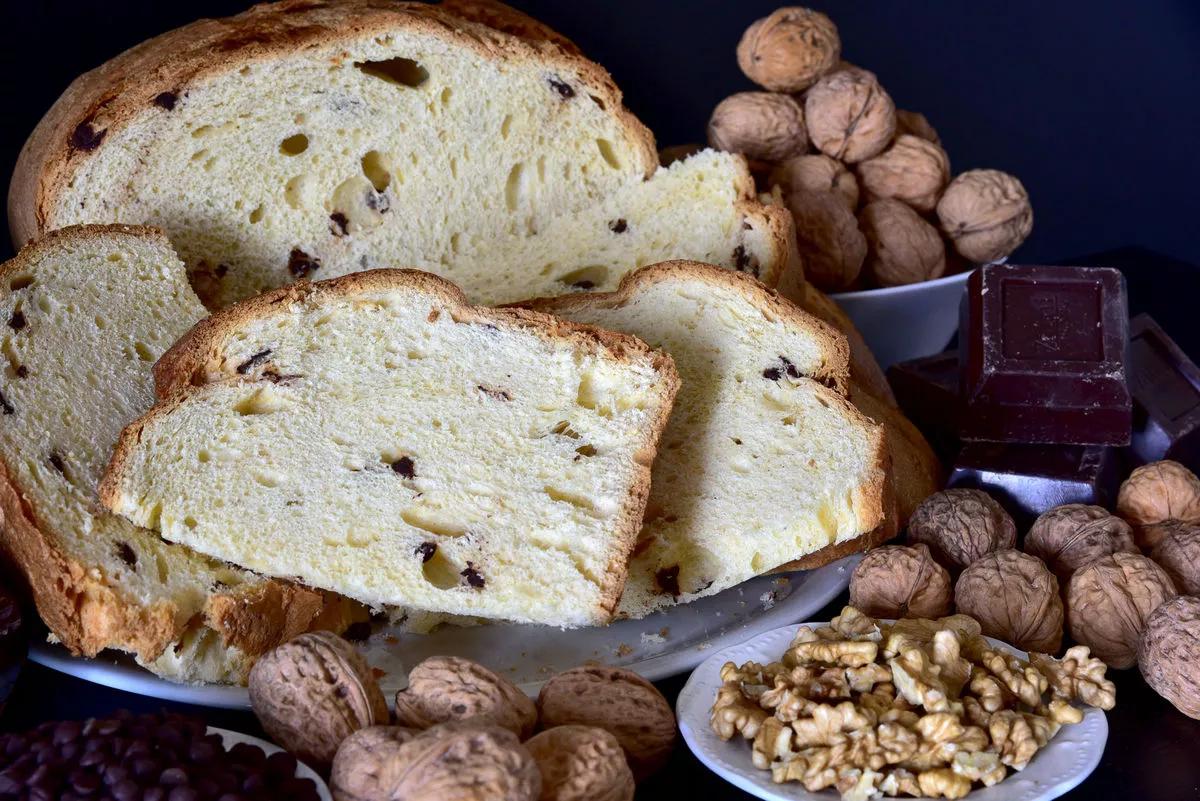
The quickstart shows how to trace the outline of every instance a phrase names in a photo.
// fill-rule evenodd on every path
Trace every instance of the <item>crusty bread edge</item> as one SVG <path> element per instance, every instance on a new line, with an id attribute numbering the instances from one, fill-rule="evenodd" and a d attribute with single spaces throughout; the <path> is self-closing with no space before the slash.
<path id="1" fill-rule="evenodd" d="M 456 285 L 433 274 L 411 270 L 383 269 L 354 273 L 320 282 L 301 282 L 239 302 L 200 322 L 161 358 L 155 369 L 159 403 L 123 431 L 100 487 L 100 502 L 119 514 L 124 503 L 123 487 L 130 459 L 144 429 L 216 380 L 244 380 L 222 369 L 221 347 L 227 336 L 246 322 L 286 312 L 293 304 L 317 305 L 325 300 L 393 290 L 414 290 L 436 297 L 449 308 L 456 322 L 488 324 L 504 329 L 532 332 L 546 340 L 566 341 L 590 354 L 604 353 L 622 362 L 644 357 L 661 377 L 659 414 L 642 432 L 641 442 L 634 456 L 636 474 L 616 530 L 617 543 L 599 586 L 600 596 L 592 618 L 597 625 L 611 621 L 624 587 L 628 559 L 636 543 L 650 491 L 651 467 L 680 383 L 672 358 L 631 336 L 573 323 L 540 312 L 514 308 L 498 309 L 472 305 Z"/>
<path id="2" fill-rule="evenodd" d="M 548 70 L 561 69 L 571 72 L 587 83 L 587 93 L 625 128 L 636 153 L 635 162 L 647 178 L 659 167 L 653 134 L 624 107 L 621 93 L 604 68 L 582 56 L 570 41 L 520 12 L 491 0 L 447 0 L 439 5 L 383 0 L 344 0 L 334 3 L 314 3 L 309 0 L 287 0 L 256 5 L 241 14 L 225 19 L 202 19 L 143 42 L 74 80 L 40 121 L 20 152 L 8 193 L 9 228 L 16 248 L 56 225 L 56 210 L 73 173 L 104 146 L 86 152 L 71 145 L 72 134 L 84 123 L 110 134 L 128 125 L 162 93 L 172 93 L 184 100 L 189 83 L 234 70 L 251 63 L 302 51 L 305 47 L 378 35 L 400 27 L 437 36 L 492 58 L 501 55 L 543 62 Z"/>
<path id="3" fill-rule="evenodd" d="M 92 656 L 109 647 L 133 652 L 143 661 L 152 661 L 178 638 L 190 622 L 174 604 L 160 604 L 149 608 L 128 599 L 79 562 L 60 551 L 53 536 L 39 528 L 33 508 L 19 488 L 7 464 L 0 460 L 0 545 L 8 552 L 29 585 L 37 610 L 52 632 L 73 652 Z M 204 612 L 206 623 L 219 632 L 225 645 L 234 645 L 254 657 L 304 630 L 321 610 L 323 597 L 308 589 L 263 578 L 264 586 L 252 586 L 243 591 L 210 592 Z M 100 236 L 128 236 L 143 241 L 149 238 L 170 249 L 170 244 L 161 230 L 152 227 L 119 225 L 79 225 L 53 231 L 23 248 L 17 256 L 0 266 L 0 279 L 27 269 L 41 253 L 64 244 L 89 242 Z"/>

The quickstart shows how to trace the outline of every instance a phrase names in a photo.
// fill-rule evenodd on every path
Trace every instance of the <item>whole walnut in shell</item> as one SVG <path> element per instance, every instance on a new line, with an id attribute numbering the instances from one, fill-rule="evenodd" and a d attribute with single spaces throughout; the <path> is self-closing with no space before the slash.
<path id="1" fill-rule="evenodd" d="M 1195 474 L 1177 462 L 1165 460 L 1147 464 L 1135 469 L 1121 486 L 1118 494 L 1116 513 L 1131 525 L 1137 545 L 1144 550 L 1151 550 L 1167 528 L 1176 523 L 1200 523 L 1200 481 Z"/>
<path id="2" fill-rule="evenodd" d="M 1176 524 L 1166 529 L 1151 552 L 1151 558 L 1166 571 L 1178 591 L 1185 595 L 1200 596 L 1200 526 L 1191 526 L 1183 524 Z"/>
<path id="3" fill-rule="evenodd" d="M 805 114 L 812 143 L 823 153 L 847 163 L 855 163 L 872 157 L 883 151 L 891 140 L 895 129 L 895 107 L 891 98 L 878 82 L 874 75 L 864 70 L 839 70 L 822 77 L 808 92 L 805 99 Z"/>
<path id="4" fill-rule="evenodd" d="M 635 778 L 640 781 L 658 770 L 667 760 L 674 746 L 676 735 L 675 718 L 670 705 L 653 684 L 632 671 L 614 667 L 582 666 L 558 674 L 543 686 L 537 702 L 542 729 L 571 724 L 599 727 L 613 734 L 624 749 Z"/>
<path id="5" fill-rule="evenodd" d="M 755 21 L 744 33 L 737 47 L 738 63 L 745 75 L 760 86 L 775 92 L 795 93 L 807 89 L 820 77 L 834 69 L 840 59 L 841 45 L 836 26 L 825 14 L 804 7 L 783 7 L 764 18 Z"/>
<path id="6" fill-rule="evenodd" d="M 868 203 L 859 214 L 859 224 L 868 242 L 867 271 L 878 286 L 886 287 L 917 283 L 941 277 L 945 271 L 945 247 L 937 230 L 903 202 L 889 198 L 878 198 Z"/>
<path id="7" fill-rule="evenodd" d="M 718 150 L 743 153 L 748 159 L 776 163 L 807 152 L 807 133 L 804 110 L 791 96 L 766 92 L 742 92 L 730 96 L 721 101 L 714 110 L 708 126 L 708 143 Z"/>
<path id="8" fill-rule="evenodd" d="M 954 575 L 983 556 L 994 551 L 1014 548 L 1016 543 L 1016 525 L 1006 511 L 992 497 L 982 490 L 954 488 L 934 493 L 919 504 L 909 521 L 907 539 L 909 544 L 926 543 L 934 558 Z"/>
<path id="9" fill-rule="evenodd" d="M 635 790 L 635 781 L 621 745 L 611 733 L 597 727 L 574 725 L 562 725 L 543 731 L 524 744 L 541 770 L 543 787 L 540 801 L 633 801 Z"/>
<path id="10" fill-rule="evenodd" d="M 1024 551 L 1041 559 L 1054 571 L 1060 582 L 1065 583 L 1075 570 L 1101 557 L 1118 552 L 1137 552 L 1129 525 L 1100 506 L 1080 504 L 1069 504 L 1051 509 L 1037 518 L 1024 540 Z"/>
<path id="11" fill-rule="evenodd" d="M 933 559 L 926 544 L 918 544 L 914 547 L 900 546 L 885 546 L 869 550 L 853 571 L 850 580 L 850 604 L 871 617 L 897 619 L 908 617 L 936 619 L 950 615 L 953 603 L 952 583 L 948 572 Z"/>
<path id="12" fill-rule="evenodd" d="M 789 195 L 787 202 L 795 223 L 798 251 L 803 258 L 805 277 L 821 291 L 834 292 L 847 288 L 858 278 L 867 254 L 867 242 L 854 215 L 836 194 L 828 192 L 796 191 Z"/>
<path id="13" fill-rule="evenodd" d="M 389 758 L 381 772 L 381 786 L 388 788 L 387 801 L 538 801 L 541 792 L 542 780 L 537 764 L 512 732 L 489 723 L 470 721 L 439 724 L 419 733 L 403 745 Z"/>
<path id="14" fill-rule="evenodd" d="M 940 147 L 941 143 L 940 137 L 924 115 L 920 113 L 896 109 L 896 137 L 907 135 L 913 135 L 930 142 Z"/>
<path id="15" fill-rule="evenodd" d="M 1041 560 L 1019 551 L 1010 549 L 987 554 L 970 565 L 960 576 L 955 586 L 955 603 L 957 612 L 968 615 L 978 621 L 984 634 L 1004 641 L 1026 651 L 1056 654 L 1061 645 L 1064 613 L 1057 580 Z"/>
<path id="16" fill-rule="evenodd" d="M 398 692 L 395 699 L 395 718 L 398 725 L 424 729 L 439 723 L 472 719 L 493 723 L 511 731 L 522 739 L 529 738 L 537 724 L 537 710 L 532 700 L 511 682 L 476 662 L 461 657 L 439 656 L 425 659 L 410 671 L 407 688 Z"/>
<path id="17" fill-rule="evenodd" d="M 809 154 L 792 158 L 773 168 L 767 181 L 773 186 L 781 186 L 785 192 L 829 192 L 843 200 L 850 212 L 856 211 L 859 198 L 859 188 L 855 176 L 841 163 L 823 154 Z"/>
<path id="18" fill-rule="evenodd" d="M 1094 654 L 1113 668 L 1122 669 L 1131 667 L 1136 663 L 1138 642 L 1146 619 L 1158 606 L 1176 595 L 1175 587 L 1167 573 L 1150 559 L 1140 554 L 1118 552 L 1099 559 L 1077 570 L 1068 582 L 1065 597 L 1069 631 L 1076 642 L 1089 646 Z"/>
<path id="19" fill-rule="evenodd" d="M 330 766 L 341 741 L 359 729 L 385 723 L 390 719 L 386 701 L 366 660 L 350 643 L 326 630 L 302 634 L 261 657 L 250 672 L 248 687 L 251 705 L 263 728 L 275 742 L 316 767 Z"/>
<path id="20" fill-rule="evenodd" d="M 958 253 L 975 263 L 990 263 L 1010 255 L 1030 234 L 1033 224 L 1033 214 L 1028 195 L 1022 184 L 1013 176 L 997 170 L 972 170 L 963 173 L 950 182 L 938 203 L 936 209 L 941 229 L 953 243 Z"/>
<path id="21" fill-rule="evenodd" d="M 340 744 L 332 763 L 329 786 L 335 801 L 375 801 L 388 798 L 389 789 L 381 786 L 382 772 L 386 764 L 401 746 L 419 733 L 417 729 L 393 726 L 371 726 L 353 733 Z"/>
<path id="22" fill-rule="evenodd" d="M 1138 659 L 1140 672 L 1148 685 L 1187 716 L 1200 720 L 1200 598 L 1179 596 L 1162 604 L 1148 616 L 1139 644 Z"/>
<path id="23" fill-rule="evenodd" d="M 869 198 L 884 197 L 900 200 L 918 211 L 929 212 L 934 209 L 949 180 L 950 167 L 947 155 L 938 145 L 913 135 L 898 135 L 890 147 L 875 157 L 859 162 L 856 168 L 861 186 Z"/>

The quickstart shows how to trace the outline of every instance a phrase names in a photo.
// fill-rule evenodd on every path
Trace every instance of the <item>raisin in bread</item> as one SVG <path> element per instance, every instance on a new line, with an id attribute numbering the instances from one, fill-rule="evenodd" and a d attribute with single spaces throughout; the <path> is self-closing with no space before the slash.
<path id="1" fill-rule="evenodd" d="M 377 266 L 427 270 L 457 282 L 474 302 L 492 303 L 585 289 L 614 289 L 625 271 L 669 258 L 692 258 L 751 272 L 773 286 L 796 248 L 787 209 L 761 205 L 743 157 L 709 150 L 660 170 L 651 133 L 628 112 L 608 74 L 554 32 L 498 3 L 451 0 L 436 5 L 375 0 L 289 1 L 259 5 L 232 19 L 199 21 L 138 46 L 76 80 L 41 122 L 22 151 L 9 193 L 10 226 L 18 243 L 48 228 L 79 222 L 149 223 L 165 229 L 187 265 L 203 301 L 214 308 L 302 278 L 323 279 Z"/>
<path id="2" fill-rule="evenodd" d="M 889 462 L 883 431 L 847 401 L 848 349 L 845 338 L 748 276 L 698 263 L 672 262 L 644 268 L 626 277 L 617 293 L 578 295 L 532 301 L 524 305 L 575 321 L 632 334 L 673 355 L 682 383 L 654 468 L 650 502 L 621 604 L 622 614 L 637 618 L 663 606 L 712 594 L 801 557 L 827 549 L 810 567 L 871 544 L 862 537 L 884 523 L 890 512 Z"/>
<path id="3" fill-rule="evenodd" d="M 650 464 L 679 382 L 670 359 L 630 336 L 591 329 L 528 311 L 474 308 L 454 285 L 425 272 L 380 270 L 283 288 L 233 306 L 195 327 L 155 367 L 165 399 L 125 430 L 101 487 L 103 504 L 169 539 L 269 575 L 288 576 L 376 605 L 572 627 L 606 623 L 614 612 L 649 491 Z"/>
<path id="4" fill-rule="evenodd" d="M 73 651 L 91 657 L 107 647 L 132 652 L 141 663 L 168 677 L 193 681 L 240 681 L 255 657 L 308 627 L 323 610 L 322 593 L 256 576 L 163 541 L 157 535 L 106 511 L 98 504 L 97 487 L 122 428 L 154 402 L 152 363 L 206 313 L 187 283 L 184 268 L 159 230 L 118 226 L 87 226 L 55 232 L 30 245 L 0 269 L 0 477 L 1 543 L 26 578 L 39 611 L 53 635 Z"/>

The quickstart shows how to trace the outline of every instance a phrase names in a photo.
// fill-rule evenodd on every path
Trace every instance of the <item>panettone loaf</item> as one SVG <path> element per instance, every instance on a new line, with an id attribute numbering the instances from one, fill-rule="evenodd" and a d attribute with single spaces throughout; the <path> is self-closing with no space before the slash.
<path id="1" fill-rule="evenodd" d="M 669 358 L 630 336 L 587 328 L 533 312 L 470 306 L 458 288 L 435 276 L 417 271 L 379 270 L 283 288 L 240 303 L 199 324 L 161 359 L 155 371 L 165 398 L 123 433 L 101 487 L 102 503 L 166 538 L 269 575 L 288 576 L 376 605 L 400 605 L 406 608 L 571 627 L 607 623 L 616 607 L 648 494 L 651 463 L 679 381 Z"/>
<path id="2" fill-rule="evenodd" d="M 439 4 L 382 0 L 288 0 L 256 6 L 232 19 L 202 20 L 143 43 L 75 81 L 43 119 L 21 154 L 9 194 L 10 227 L 18 243 L 50 228 L 78 222 L 146 223 L 164 228 L 184 260 L 203 301 L 212 308 L 305 278 L 319 280 L 369 268 L 400 267 L 430 271 L 458 283 L 473 302 L 496 303 L 572 291 L 614 289 L 625 271 L 667 258 L 693 258 L 749 272 L 774 286 L 794 247 L 790 215 L 755 200 L 753 181 L 742 156 L 707 151 L 660 170 L 652 136 L 623 106 L 621 94 L 602 67 L 584 59 L 566 39 L 504 5 L 476 0 L 447 0 Z"/>
<path id="3" fill-rule="evenodd" d="M 194 553 L 101 508 L 96 489 L 122 428 L 154 402 L 151 366 L 162 352 L 206 313 L 187 283 L 184 268 L 159 230 L 118 226 L 87 226 L 57 231 L 32 244 L 0 268 L 0 502 L 0 542 L 27 579 L 39 612 L 53 634 L 73 651 L 91 656 L 108 647 L 131 652 L 141 663 L 170 678 L 192 681 L 241 681 L 256 656 L 307 628 L 322 611 L 324 597 L 319 592 L 267 579 Z"/>
<path id="4" fill-rule="evenodd" d="M 651 498 L 619 611 L 634 618 L 664 606 L 711 594 L 825 548 L 821 563 L 872 544 L 864 536 L 884 523 L 891 513 L 888 454 L 883 429 L 861 414 L 846 398 L 849 371 L 847 341 L 831 327 L 792 305 L 748 276 L 693 262 L 672 262 L 646 267 L 626 277 L 617 293 L 566 296 L 523 304 L 571 320 L 633 334 L 674 356 L 682 385 L 653 470 Z"/>

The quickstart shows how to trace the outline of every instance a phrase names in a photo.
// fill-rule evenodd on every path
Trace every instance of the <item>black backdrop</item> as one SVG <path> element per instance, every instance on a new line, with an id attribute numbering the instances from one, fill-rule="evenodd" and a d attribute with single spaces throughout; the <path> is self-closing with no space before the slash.
<path id="1" fill-rule="evenodd" d="M 1005 2 L 822 0 L 814 5 L 830 14 L 841 29 L 845 58 L 875 71 L 900 106 L 925 112 L 942 136 L 956 170 L 989 166 L 1014 172 L 1030 190 L 1035 211 L 1034 233 L 1017 257 L 1027 261 L 1048 261 L 1135 243 L 1200 264 L 1200 238 L 1196 234 L 1200 186 L 1200 3 L 1195 0 L 1009 0 Z M 699 140 L 712 107 L 728 93 L 751 87 L 736 66 L 734 48 L 744 27 L 777 6 L 776 0 L 510 0 L 515 5 L 561 30 L 612 73 L 633 111 L 654 130 L 661 145 Z M 4 12 L 0 68 L 0 176 L 7 177 L 25 136 L 72 78 L 139 41 L 202 16 L 225 16 L 246 8 L 246 0 L 110 0 L 0 0 Z M 8 257 L 7 237 L 0 237 L 0 256 Z"/>

